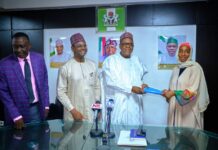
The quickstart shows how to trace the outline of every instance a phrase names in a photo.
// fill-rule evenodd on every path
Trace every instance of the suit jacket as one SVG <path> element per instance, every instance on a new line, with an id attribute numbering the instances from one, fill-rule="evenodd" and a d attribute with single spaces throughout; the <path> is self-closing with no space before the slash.
<path id="1" fill-rule="evenodd" d="M 29 98 L 27 88 L 26 86 L 24 77 L 17 57 L 13 54 L 5 58 L 0 61 L 0 100 L 2 101 L 4 105 L 5 115 L 5 120 L 6 124 L 11 124 L 13 123 L 13 119 L 21 115 L 22 115 L 25 123 L 27 123 L 31 121 L 29 107 L 30 109 Z M 30 58 L 35 79 L 36 87 L 39 98 L 39 104 L 40 116 L 43 121 L 45 118 L 45 107 L 49 107 L 48 81 L 48 78 L 47 71 L 44 59 L 42 55 L 34 52 L 30 52 Z"/>

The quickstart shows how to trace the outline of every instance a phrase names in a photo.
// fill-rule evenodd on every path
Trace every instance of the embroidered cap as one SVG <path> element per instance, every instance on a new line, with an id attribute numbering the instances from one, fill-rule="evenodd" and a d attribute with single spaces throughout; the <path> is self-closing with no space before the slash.
<path id="1" fill-rule="evenodd" d="M 108 39 L 105 44 L 105 47 L 109 45 L 112 45 L 116 47 L 117 45 L 117 44 L 116 40 Z"/>
<path id="2" fill-rule="evenodd" d="M 133 36 L 130 32 L 127 32 L 123 33 L 120 37 L 120 41 L 121 41 L 126 38 L 129 38 L 133 40 Z"/>
<path id="3" fill-rule="evenodd" d="M 178 45 L 178 40 L 177 39 L 173 37 L 169 37 L 167 41 L 167 44 L 172 43 L 176 43 L 174 44 Z"/>
<path id="4" fill-rule="evenodd" d="M 72 45 L 77 43 L 80 42 L 85 42 L 85 40 L 83 36 L 81 35 L 83 34 L 77 33 L 73 35 L 72 35 L 70 39 Z"/>
<path id="5" fill-rule="evenodd" d="M 63 45 L 63 41 L 61 39 L 57 39 L 59 40 L 56 40 L 56 46 L 62 46 Z"/>

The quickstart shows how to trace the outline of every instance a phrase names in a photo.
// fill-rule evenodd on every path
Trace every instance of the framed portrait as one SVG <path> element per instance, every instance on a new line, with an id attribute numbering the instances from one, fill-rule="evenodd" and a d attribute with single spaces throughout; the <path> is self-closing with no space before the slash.
<path id="1" fill-rule="evenodd" d="M 99 37 L 99 60 L 98 67 L 101 68 L 102 68 L 103 61 L 109 56 L 115 54 L 118 50 L 119 37 Z"/>
<path id="2" fill-rule="evenodd" d="M 49 48 L 50 56 L 49 54 L 50 58 L 50 67 L 53 68 L 58 68 L 60 67 L 68 61 L 72 56 L 71 54 L 72 54 L 70 45 L 69 40 L 70 42 L 69 38 L 65 37 L 50 37 L 49 40 Z"/>
<path id="3" fill-rule="evenodd" d="M 166 35 L 159 35 L 158 38 L 158 68 L 161 69 L 171 69 L 177 65 L 178 63 L 177 54 L 178 48 L 180 44 L 186 41 L 186 35 Z"/>

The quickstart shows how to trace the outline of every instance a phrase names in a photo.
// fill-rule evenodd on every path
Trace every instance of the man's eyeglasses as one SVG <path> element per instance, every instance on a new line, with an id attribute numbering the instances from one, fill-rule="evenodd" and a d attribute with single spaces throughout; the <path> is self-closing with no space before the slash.
<path id="1" fill-rule="evenodd" d="M 135 45 L 132 43 L 121 43 L 122 46 L 129 46 L 133 47 Z"/>

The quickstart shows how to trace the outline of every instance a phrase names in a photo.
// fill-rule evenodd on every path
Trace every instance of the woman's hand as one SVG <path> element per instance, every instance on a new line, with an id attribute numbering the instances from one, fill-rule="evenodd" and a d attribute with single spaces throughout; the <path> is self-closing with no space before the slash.
<path id="1" fill-rule="evenodd" d="M 174 96 L 175 96 L 175 95 L 174 91 L 170 90 L 168 90 L 164 89 L 162 95 L 163 96 L 169 101 L 170 98 Z"/>

